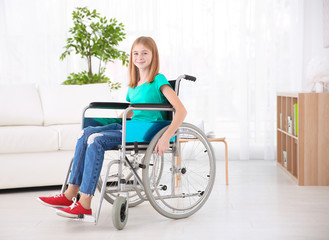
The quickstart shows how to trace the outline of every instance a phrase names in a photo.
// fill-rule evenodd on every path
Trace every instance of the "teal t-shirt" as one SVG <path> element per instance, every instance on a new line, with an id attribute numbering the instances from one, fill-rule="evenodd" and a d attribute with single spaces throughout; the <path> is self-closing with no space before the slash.
<path id="1" fill-rule="evenodd" d="M 138 86 L 134 88 L 129 88 L 127 94 L 126 100 L 132 104 L 143 103 L 154 103 L 167 104 L 168 102 L 166 98 L 160 90 L 161 86 L 166 85 L 171 85 L 163 74 L 158 74 L 152 83 L 147 83 L 147 82 L 142 85 Z M 166 111 L 145 111 L 133 110 L 134 114 L 131 120 L 149 121 L 153 121 L 166 120 Z"/>

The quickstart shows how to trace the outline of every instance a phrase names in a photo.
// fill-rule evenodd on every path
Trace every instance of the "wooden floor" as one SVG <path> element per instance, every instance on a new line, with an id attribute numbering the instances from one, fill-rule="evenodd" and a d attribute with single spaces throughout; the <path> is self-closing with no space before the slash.
<path id="1" fill-rule="evenodd" d="M 111 205 L 105 201 L 98 225 L 62 218 L 56 215 L 54 209 L 43 206 L 35 199 L 39 196 L 53 194 L 58 189 L 35 189 L 27 191 L 0 191 L 0 240 L 22 239 L 27 240 L 73 239 L 86 240 L 118 239 L 122 240 L 129 239 L 157 240 L 162 239 L 221 239 L 225 240 L 234 239 L 271 239 L 304 240 L 329 239 L 329 187 L 300 187 L 276 165 L 275 161 L 251 160 L 249 161 L 229 161 L 229 186 L 225 186 L 225 168 L 224 161 L 217 162 L 217 177 L 213 192 L 205 206 L 194 215 L 186 219 L 178 220 L 172 220 L 161 216 L 146 202 L 129 210 L 129 218 L 126 227 L 121 231 L 116 230 L 112 225 L 111 216 Z M 97 192 L 93 204 L 97 204 L 99 194 Z"/>

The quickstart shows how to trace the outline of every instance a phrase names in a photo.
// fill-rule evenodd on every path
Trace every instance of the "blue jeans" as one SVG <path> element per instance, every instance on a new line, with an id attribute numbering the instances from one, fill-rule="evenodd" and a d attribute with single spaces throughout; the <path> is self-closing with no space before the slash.
<path id="1" fill-rule="evenodd" d="M 122 143 L 122 131 L 121 133 L 122 125 L 114 123 L 109 125 L 104 126 L 88 127 L 84 128 L 82 132 L 82 136 L 78 139 L 74 156 L 73 160 L 73 164 L 71 173 L 69 183 L 80 187 L 80 192 L 87 194 L 94 195 L 97 184 L 101 170 L 104 158 L 104 154 L 105 150 L 110 150 Z"/>

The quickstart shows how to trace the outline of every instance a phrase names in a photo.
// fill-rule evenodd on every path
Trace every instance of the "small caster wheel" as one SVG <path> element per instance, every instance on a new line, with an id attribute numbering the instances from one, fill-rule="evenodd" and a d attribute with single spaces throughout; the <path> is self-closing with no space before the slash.
<path id="1" fill-rule="evenodd" d="M 112 211 L 112 220 L 114 227 L 118 229 L 118 230 L 122 230 L 125 226 L 127 222 L 128 216 L 128 214 L 127 201 L 125 197 L 120 197 L 116 198 L 113 204 Z"/>

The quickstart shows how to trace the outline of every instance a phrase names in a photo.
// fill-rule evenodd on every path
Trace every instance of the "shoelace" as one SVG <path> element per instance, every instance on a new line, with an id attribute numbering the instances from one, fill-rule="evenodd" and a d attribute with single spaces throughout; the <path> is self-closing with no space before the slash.
<path id="1" fill-rule="evenodd" d="M 79 205 L 78 204 L 78 203 L 76 198 L 74 196 L 72 199 L 73 202 L 70 206 L 71 210 Z"/>

